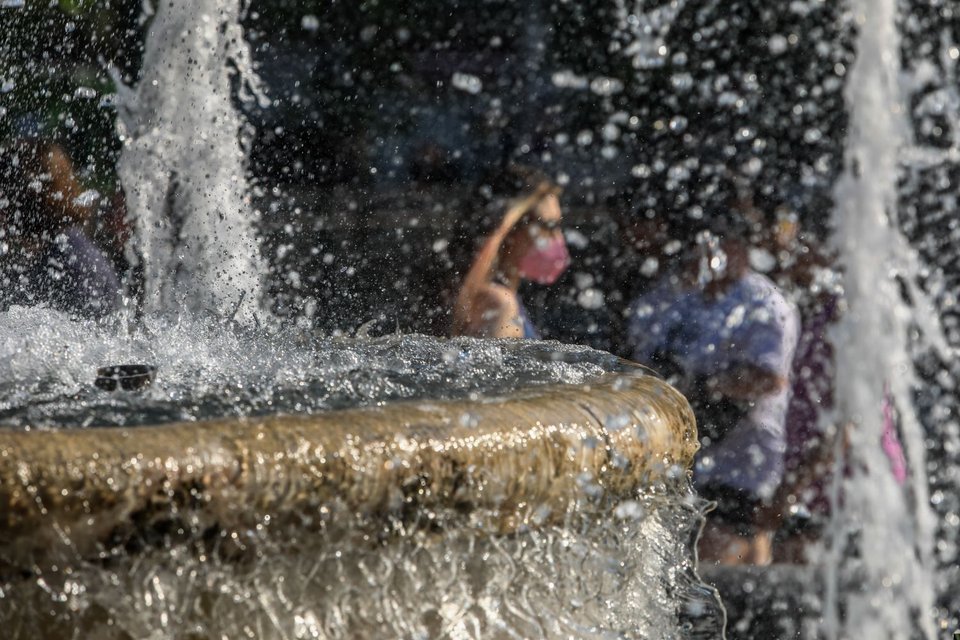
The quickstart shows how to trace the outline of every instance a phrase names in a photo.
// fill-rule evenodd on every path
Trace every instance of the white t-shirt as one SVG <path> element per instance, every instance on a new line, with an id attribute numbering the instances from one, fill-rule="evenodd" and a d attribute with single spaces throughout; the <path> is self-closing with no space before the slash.
<path id="1" fill-rule="evenodd" d="M 769 279 L 755 272 L 749 272 L 716 298 L 706 297 L 700 289 L 685 289 L 666 281 L 636 300 L 629 309 L 628 335 L 633 347 L 634 358 L 640 363 L 652 365 L 655 354 L 667 354 L 682 370 L 685 378 L 706 377 L 742 364 L 749 364 L 788 379 L 799 332 L 799 314 Z M 770 498 L 782 480 L 786 442 L 785 423 L 789 394 L 788 384 L 782 391 L 750 403 L 740 421 L 728 429 L 721 440 L 701 449 L 696 462 L 694 476 L 697 485 L 719 484 L 745 491 L 759 498 Z"/>

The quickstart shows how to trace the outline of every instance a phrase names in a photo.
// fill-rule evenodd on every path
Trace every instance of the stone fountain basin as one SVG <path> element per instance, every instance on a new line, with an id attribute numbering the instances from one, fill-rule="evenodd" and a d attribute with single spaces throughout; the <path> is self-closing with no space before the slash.
<path id="1" fill-rule="evenodd" d="M 152 530 L 190 537 L 228 529 L 235 539 L 268 523 L 275 528 L 335 531 L 341 521 L 356 536 L 358 527 L 383 532 L 385 523 L 430 519 L 434 513 L 482 514 L 492 533 L 520 530 L 554 520 L 590 501 L 590 495 L 628 496 L 653 483 L 685 477 L 698 446 L 694 416 L 685 398 L 661 379 L 642 373 L 608 373 L 587 384 L 540 386 L 502 397 L 468 400 L 391 402 L 377 407 L 331 411 L 314 415 L 281 415 L 122 428 L 114 427 L 41 431 L 0 431 L 0 569 L 16 571 L 71 558 L 96 558 L 108 549 L 149 540 Z"/>

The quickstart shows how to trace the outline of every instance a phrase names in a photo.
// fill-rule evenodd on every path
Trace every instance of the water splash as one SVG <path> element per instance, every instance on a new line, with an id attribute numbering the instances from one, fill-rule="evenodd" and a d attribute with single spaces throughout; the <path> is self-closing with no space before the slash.
<path id="1" fill-rule="evenodd" d="M 897 213 L 898 153 L 905 138 L 904 103 L 899 88 L 901 62 L 896 0 L 860 0 L 853 5 L 859 31 L 857 57 L 850 74 L 846 96 L 852 117 L 845 171 L 836 186 L 836 239 L 844 259 L 844 287 L 848 304 L 845 320 L 832 338 L 837 348 L 837 419 L 851 422 L 849 456 L 850 478 L 843 483 L 842 504 L 836 507 L 828 565 L 847 553 L 840 566 L 827 566 L 829 603 L 826 629 L 830 637 L 933 637 L 934 574 L 932 561 L 933 519 L 929 508 L 923 432 L 913 407 L 913 389 L 916 383 L 908 342 L 908 332 L 913 312 L 903 301 L 897 279 L 913 262 L 910 248 L 898 229 Z M 884 390 L 887 383 L 900 414 L 911 475 L 907 492 L 900 488 L 882 449 Z"/>
<path id="2" fill-rule="evenodd" d="M 132 425 L 207 418 L 274 413 L 307 413 L 407 399 L 467 398 L 479 392 L 507 394 L 525 386 L 555 383 L 582 385 L 605 371 L 615 371 L 624 366 L 616 357 L 584 347 L 532 341 L 486 341 L 464 338 L 451 341 L 415 335 L 389 335 L 378 338 L 318 337 L 293 328 L 273 331 L 226 329 L 221 321 L 187 316 L 175 319 L 147 316 L 135 329 L 119 332 L 117 326 L 73 319 L 50 309 L 16 307 L 0 315 L 0 428 Z M 142 394 L 112 394 L 98 390 L 93 384 L 96 369 L 105 363 L 148 362 L 158 366 L 157 382 Z"/>
<path id="3" fill-rule="evenodd" d="M 257 81 L 251 70 L 250 55 L 240 26 L 241 0 L 165 0 L 159 3 L 149 29 L 141 78 L 134 90 L 122 89 L 118 126 L 123 146 L 119 170 L 135 231 L 131 256 L 145 271 L 145 311 L 152 314 L 183 310 L 231 317 L 249 325 L 261 303 L 263 266 L 256 229 L 257 217 L 250 204 L 241 134 L 244 123 L 233 106 L 234 85 L 239 83 L 242 100 L 257 97 Z"/>

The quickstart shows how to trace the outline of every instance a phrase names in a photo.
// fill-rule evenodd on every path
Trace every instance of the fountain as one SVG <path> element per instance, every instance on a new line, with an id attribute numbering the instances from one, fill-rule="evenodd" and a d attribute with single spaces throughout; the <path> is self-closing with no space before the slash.
<path id="1" fill-rule="evenodd" d="M 304 637 L 513 635 L 604 637 L 610 632 L 653 633 L 655 629 L 677 627 L 683 601 L 706 608 L 686 549 L 699 515 L 683 473 L 697 447 L 690 409 L 682 397 L 651 375 L 614 368 L 586 350 L 577 357 L 586 385 L 538 384 L 499 398 L 489 391 L 479 399 L 443 400 L 436 391 L 417 400 L 378 402 L 367 408 L 329 410 L 311 415 L 271 415 L 146 426 L 6 430 L 0 437 L 3 519 L 0 523 L 0 614 L 17 637 L 65 637 L 76 631 L 86 637 L 211 636 Z M 408 338 L 394 345 L 353 345 L 369 357 L 371 348 L 424 360 L 455 349 L 461 359 L 490 348 L 467 340 L 451 343 Z M 514 356 L 522 370 L 537 361 L 536 354 L 500 345 L 493 348 Z"/>
<path id="2" fill-rule="evenodd" d="M 949 308 L 952 298 L 930 255 L 920 258 L 906 208 L 933 205 L 922 180 L 936 173 L 937 205 L 951 213 L 950 176 L 937 178 L 937 166 L 956 162 L 958 148 L 922 149 L 957 109 L 956 87 L 912 95 L 955 68 L 959 53 L 948 33 L 926 49 L 931 18 L 909 2 L 793 2 L 779 11 L 755 2 L 615 0 L 609 3 L 534 3 L 505 19 L 475 19 L 476 7 L 453 3 L 466 17 L 447 24 L 445 3 L 407 15 L 371 2 L 356 10 L 329 6 L 331 24 L 304 9 L 289 26 L 263 20 L 293 10 L 232 0 L 176 0 L 134 10 L 149 31 L 140 65 L 110 68 L 114 88 L 99 106 L 116 114 L 120 175 L 134 233 L 126 258 L 143 276 L 143 299 L 99 323 L 41 307 L 0 310 L 0 620 L 12 638 L 662 637 L 701 638 L 730 637 L 934 637 L 957 623 L 950 599 L 956 468 L 944 462 L 932 491 L 926 472 L 958 450 L 948 401 L 938 400 L 932 419 L 914 396 L 955 383 L 941 371 L 914 374 L 920 350 L 951 363 L 956 325 L 939 326 L 936 304 Z M 602 351 L 552 342 L 491 342 L 412 335 L 428 321 L 398 317 L 398 331 L 370 338 L 398 315 L 421 313 L 429 296 L 416 288 L 430 260 L 448 270 L 449 221 L 458 209 L 434 174 L 470 177 L 465 166 L 483 159 L 482 143 L 471 148 L 465 130 L 534 158 L 567 182 L 575 272 L 552 291 L 530 291 L 550 336 L 613 350 L 626 270 L 596 209 L 622 184 L 650 211 L 676 209 L 703 216 L 711 197 L 700 184 L 716 164 L 731 165 L 757 183 L 760 198 L 798 191 L 803 224 L 825 237 L 828 225 L 840 256 L 844 319 L 830 337 L 837 349 L 835 422 L 854 425 L 833 451 L 832 503 L 824 536 L 806 549 L 806 564 L 728 568 L 698 568 L 691 549 L 705 508 L 687 481 L 697 433 L 686 400 L 652 373 Z M 416 205 L 368 204 L 406 180 L 403 154 L 414 155 L 427 120 L 438 139 L 417 170 Z M 896 406 L 909 474 L 901 487 L 880 445 L 883 408 Z M 84 69 L 58 120 L 67 129 L 96 92 Z M 19 92 L 40 63 L 30 59 L 0 72 L 0 98 Z M 298 174 L 308 186 L 251 181 L 249 168 L 271 152 L 283 180 Z M 0 1 L 0 53 L 11 53 L 5 25 L 37 7 Z M 63 2 L 58 6 L 68 43 L 89 3 Z M 311 145 L 324 148 L 313 168 L 293 153 Z M 141 364 L 136 382 L 104 368 Z M 522 86 L 530 106 L 502 100 Z M 326 114 L 330 102 L 348 104 L 348 114 Z M 389 321 L 353 331 L 382 312 Z M 727 612 L 701 577 L 721 589 Z M 756 252 L 755 267 L 781 259 Z M 343 42 L 369 54 L 369 66 Z M 86 53 L 85 65 L 111 65 Z M 629 273 L 657 271 L 646 262 Z"/>
<path id="3" fill-rule="evenodd" d="M 837 240 L 846 259 L 844 285 L 849 305 L 849 316 L 834 338 L 839 347 L 837 385 L 839 415 L 853 419 L 850 448 L 852 476 L 843 483 L 843 509 L 838 508 L 831 540 L 833 566 L 828 566 L 829 594 L 827 628 L 829 637 L 843 637 L 851 633 L 910 635 L 934 638 L 933 620 L 927 613 L 934 609 L 933 522 L 925 473 L 914 472 L 910 488 L 916 501 L 911 504 L 899 486 L 879 448 L 884 390 L 889 384 L 898 407 L 902 407 L 902 427 L 911 469 L 926 469 L 922 429 L 913 408 L 912 388 L 916 385 L 908 342 L 911 310 L 902 300 L 896 277 L 877 278 L 878 269 L 893 274 L 908 272 L 910 248 L 900 234 L 897 211 L 898 153 L 905 135 L 904 104 L 898 84 L 901 65 L 896 2 L 867 2 L 854 5 L 859 34 L 857 58 L 846 89 L 852 118 L 846 171 L 837 184 Z M 851 546 L 857 548 L 852 559 L 842 559 Z M 846 612 L 842 622 L 838 616 L 838 606 Z M 885 344 L 881 351 L 870 347 L 879 343 Z"/>
<path id="4" fill-rule="evenodd" d="M 556 344 L 433 339 L 421 336 L 320 338 L 299 328 L 261 322 L 261 266 L 240 141 L 242 126 L 230 100 L 236 80 L 256 94 L 235 0 L 160 3 L 150 23 L 143 72 L 135 89 L 123 88 L 118 72 L 120 172 L 135 229 L 128 257 L 145 272 L 143 310 L 100 322 L 77 319 L 50 309 L 13 307 L 0 315 L 0 616 L 10 637 L 83 638 L 591 637 L 638 636 L 716 637 L 723 624 L 717 598 L 696 577 L 690 547 L 702 515 L 686 475 L 699 445 L 687 400 L 653 374 L 602 352 Z M 148 366 L 99 367 L 120 362 L 144 362 Z"/>
<path id="5" fill-rule="evenodd" d="M 151 22 L 143 64 L 145 70 L 134 91 L 126 88 L 114 72 L 121 96 L 118 132 L 124 146 L 118 169 L 125 191 L 135 237 L 132 263 L 144 265 L 144 309 L 151 314 L 178 309 L 231 316 L 249 325 L 262 302 L 261 275 L 263 271 L 255 229 L 256 221 L 246 180 L 245 155 L 241 142 L 242 123 L 232 103 L 230 67 L 243 88 L 245 100 L 264 100 L 250 68 L 249 53 L 239 25 L 240 1 L 161 3 Z"/>

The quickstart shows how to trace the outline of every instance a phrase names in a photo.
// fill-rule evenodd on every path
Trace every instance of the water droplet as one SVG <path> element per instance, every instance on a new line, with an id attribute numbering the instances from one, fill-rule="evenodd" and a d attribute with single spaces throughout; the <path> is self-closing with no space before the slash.
<path id="1" fill-rule="evenodd" d="M 73 204 L 82 207 L 89 207 L 94 205 L 100 198 L 100 193 L 93 189 L 89 189 L 80 194 L 73 200 Z"/>
<path id="2" fill-rule="evenodd" d="M 604 421 L 604 425 L 607 430 L 617 432 L 628 426 L 632 423 L 631 416 L 627 413 L 620 413 L 622 414 L 608 415 Z"/>
<path id="3" fill-rule="evenodd" d="M 578 304 L 585 309 L 598 309 L 603 307 L 605 302 L 604 294 L 599 290 L 595 288 L 589 288 L 580 292 L 577 297 Z"/>
<path id="4" fill-rule="evenodd" d="M 787 51 L 788 46 L 788 42 L 786 37 L 780 34 L 775 34 L 768 39 L 768 48 L 771 54 L 776 55 L 780 55 Z"/>
<path id="5" fill-rule="evenodd" d="M 694 87 L 694 77 L 689 73 L 682 73 L 674 74 L 671 78 L 671 85 L 678 91 L 688 91 Z"/>
<path id="6" fill-rule="evenodd" d="M 459 72 L 455 72 L 452 77 L 451 82 L 454 87 L 458 89 L 474 95 L 480 93 L 484 87 L 479 77 L 470 74 Z"/>
<path id="7" fill-rule="evenodd" d="M 751 248 L 749 255 L 749 261 L 752 268 L 762 273 L 766 273 L 772 270 L 776 265 L 776 259 L 770 252 L 760 248 Z"/>
<path id="8" fill-rule="evenodd" d="M 624 87 L 623 83 L 618 79 L 606 77 L 599 77 L 590 82 L 590 88 L 593 93 L 603 96 L 610 96 L 621 92 Z"/>
<path id="9" fill-rule="evenodd" d="M 763 161 L 759 158 L 755 157 L 752 158 L 742 165 L 741 169 L 746 176 L 755 176 L 759 174 L 763 167 Z"/>
<path id="10" fill-rule="evenodd" d="M 647 257 L 644 261 L 640 269 L 641 274 L 648 278 L 653 276 L 659 271 L 659 260 L 654 257 Z"/>
<path id="11" fill-rule="evenodd" d="M 589 244 L 588 238 L 581 232 L 575 229 L 564 229 L 564 236 L 567 243 L 575 248 L 582 249 L 586 248 Z"/>
<path id="12" fill-rule="evenodd" d="M 569 70 L 564 70 L 553 73 L 551 77 L 552 82 L 557 88 L 578 89 L 586 89 L 589 85 L 587 78 L 577 75 Z"/>
<path id="13" fill-rule="evenodd" d="M 644 515 L 644 509 L 638 502 L 631 500 L 626 500 L 617 505 L 614 511 L 615 517 L 622 520 L 630 519 L 633 520 L 641 519 Z"/>
<path id="14" fill-rule="evenodd" d="M 476 428 L 479 424 L 479 419 L 477 415 L 471 412 L 463 412 L 460 416 L 458 421 L 461 427 L 468 428 Z"/>
<path id="15" fill-rule="evenodd" d="M 668 171 L 668 179 L 675 182 L 682 182 L 687 180 L 692 176 L 690 171 L 684 164 L 678 164 L 671 167 Z"/>

